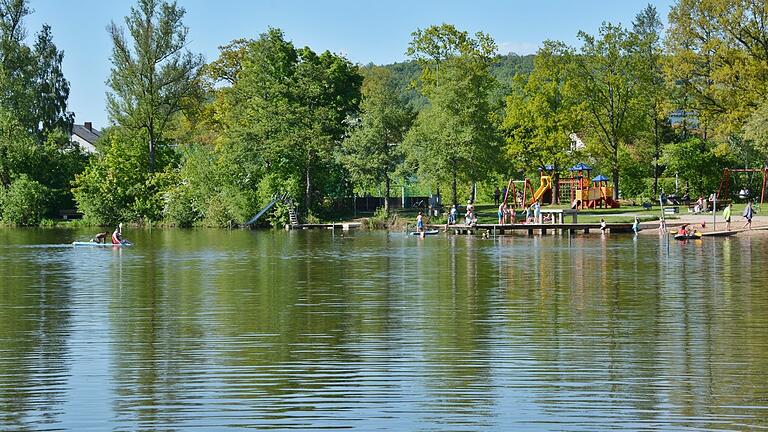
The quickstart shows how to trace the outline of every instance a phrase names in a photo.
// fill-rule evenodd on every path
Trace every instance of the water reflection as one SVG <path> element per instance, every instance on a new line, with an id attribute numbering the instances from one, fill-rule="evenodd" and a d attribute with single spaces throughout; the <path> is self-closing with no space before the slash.
<path id="1" fill-rule="evenodd" d="M 765 374 L 768 370 L 765 261 L 768 240 L 736 238 L 681 243 L 654 236 L 582 235 L 511 236 L 488 239 L 442 236 L 423 239 L 380 233 L 173 231 L 138 231 L 130 234 L 139 246 L 131 249 L 74 249 L 63 244 L 86 234 L 76 231 L 0 230 L 0 305 L 5 313 L 0 325 L 0 430 L 48 429 L 99 430 L 256 428 L 261 429 L 377 428 L 411 430 L 463 430 L 750 429 L 768 426 Z"/>

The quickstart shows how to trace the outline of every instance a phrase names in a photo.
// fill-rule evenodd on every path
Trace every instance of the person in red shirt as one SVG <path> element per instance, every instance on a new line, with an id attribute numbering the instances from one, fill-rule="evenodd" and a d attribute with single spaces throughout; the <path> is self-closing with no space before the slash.
<path id="1" fill-rule="evenodd" d="M 118 225 L 118 226 L 115 230 L 112 235 L 112 244 L 123 244 L 123 239 L 121 233 L 122 227 L 122 223 Z"/>

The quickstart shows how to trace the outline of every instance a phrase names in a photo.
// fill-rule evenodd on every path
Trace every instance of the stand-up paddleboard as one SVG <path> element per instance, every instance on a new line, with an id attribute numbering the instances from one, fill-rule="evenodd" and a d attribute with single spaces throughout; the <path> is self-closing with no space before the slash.
<path id="1" fill-rule="evenodd" d="M 103 247 L 126 247 L 133 246 L 133 244 L 127 241 L 119 244 L 105 243 L 89 242 L 75 241 L 71 243 L 74 246 L 80 246 Z"/>
<path id="2" fill-rule="evenodd" d="M 408 234 L 412 235 L 417 236 L 424 234 L 422 235 L 435 235 L 439 234 L 439 230 L 435 229 L 431 230 L 429 230 L 422 232 L 411 232 Z"/>

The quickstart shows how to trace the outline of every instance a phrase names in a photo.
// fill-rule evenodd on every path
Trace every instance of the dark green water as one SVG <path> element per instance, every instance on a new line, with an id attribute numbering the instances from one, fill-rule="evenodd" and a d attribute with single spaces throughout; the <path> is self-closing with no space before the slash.
<path id="1" fill-rule="evenodd" d="M 74 248 L 65 244 L 88 233 L 59 230 L 0 230 L 0 431 L 65 430 L 85 431 L 286 429 L 425 430 L 747 430 L 768 427 L 768 239 L 731 238 L 671 245 L 656 236 L 510 237 L 499 240 L 441 236 L 422 240 L 397 234 L 372 233 L 207 231 L 126 231 L 137 247 L 125 249 Z"/>

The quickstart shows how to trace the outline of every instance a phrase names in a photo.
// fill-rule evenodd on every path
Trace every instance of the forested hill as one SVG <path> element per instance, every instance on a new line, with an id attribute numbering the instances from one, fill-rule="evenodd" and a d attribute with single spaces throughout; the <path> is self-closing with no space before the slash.
<path id="1" fill-rule="evenodd" d="M 496 62 L 492 68 L 492 74 L 500 82 L 500 87 L 497 91 L 498 98 L 503 98 L 507 91 L 514 76 L 519 73 L 528 74 L 533 68 L 534 54 L 522 56 L 512 53 L 505 55 L 499 55 Z M 417 111 L 427 104 L 427 100 L 412 88 L 412 84 L 418 77 L 420 73 L 420 68 L 416 61 L 407 61 L 382 66 L 392 71 L 398 87 L 410 105 Z"/>

